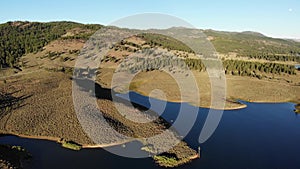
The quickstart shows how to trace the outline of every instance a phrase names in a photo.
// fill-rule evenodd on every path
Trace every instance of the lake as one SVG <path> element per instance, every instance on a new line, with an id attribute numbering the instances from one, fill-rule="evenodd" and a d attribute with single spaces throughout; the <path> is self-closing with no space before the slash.
<path id="1" fill-rule="evenodd" d="M 185 139 L 191 147 L 196 148 L 201 147 L 201 158 L 195 160 L 188 164 L 178 167 L 180 169 L 281 169 L 300 169 L 299 157 L 300 149 L 300 116 L 294 113 L 294 103 L 252 103 L 240 101 L 248 106 L 244 109 L 224 111 L 223 116 L 218 127 L 212 136 L 203 144 L 198 144 L 198 138 L 209 110 L 205 108 L 200 108 L 198 114 L 195 124 Z M 0 139 L 0 144 L 20 145 L 27 149 L 33 156 L 28 168 L 37 169 L 43 168 L 47 169 L 58 168 L 68 168 L 72 169 L 91 168 L 107 168 L 111 169 L 120 168 L 142 168 L 146 169 L 161 168 L 155 164 L 151 158 L 137 159 L 126 158 L 114 155 L 102 149 L 83 149 L 77 152 L 63 148 L 57 143 L 45 140 L 27 139 L 14 136 L 2 136 Z M 192 109 L 196 107 L 183 103 L 174 103 L 168 102 L 165 110 L 162 115 L 170 123 L 176 119 L 178 111 L 181 105 L 188 106 Z M 150 105 L 149 98 L 130 91 L 129 96 L 131 101 L 149 108 Z M 164 101 L 151 98 L 158 103 L 164 104 Z M 126 143 L 126 149 L 130 149 L 131 143 Z M 120 145 L 111 148 L 122 148 Z M 128 95 L 118 95 L 125 98 Z M 177 127 L 180 133 L 180 126 L 176 126 Z"/>

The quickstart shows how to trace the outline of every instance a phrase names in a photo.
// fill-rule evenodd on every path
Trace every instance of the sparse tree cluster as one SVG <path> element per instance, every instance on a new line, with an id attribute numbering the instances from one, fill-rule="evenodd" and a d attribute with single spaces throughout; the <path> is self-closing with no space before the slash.
<path id="1" fill-rule="evenodd" d="M 193 70 L 204 71 L 206 70 L 205 66 L 201 60 L 199 59 L 191 59 L 189 58 L 184 60 L 188 67 Z"/>
<path id="2" fill-rule="evenodd" d="M 120 66 L 120 71 L 128 71 L 131 73 L 135 73 L 139 71 L 148 71 L 159 70 L 163 70 L 167 69 L 168 71 L 176 73 L 175 72 L 178 70 L 186 70 L 187 68 L 185 63 L 182 59 L 171 57 L 164 56 L 166 57 L 148 58 L 134 58 L 135 62 L 134 60 L 135 63 L 129 62 L 131 63 L 123 62 Z"/>
<path id="3" fill-rule="evenodd" d="M 194 53 L 192 49 L 182 42 L 174 38 L 167 36 L 159 34 L 149 33 L 144 33 L 137 36 L 147 41 L 146 42 L 146 44 L 150 45 L 151 47 L 155 47 L 157 46 L 165 48 L 171 50 L 176 50 L 183 51 L 187 52 Z"/>

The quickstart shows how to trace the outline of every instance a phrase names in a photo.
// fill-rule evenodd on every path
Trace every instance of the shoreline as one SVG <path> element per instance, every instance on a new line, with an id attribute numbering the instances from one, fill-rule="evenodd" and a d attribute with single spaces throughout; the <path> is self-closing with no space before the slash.
<path id="1" fill-rule="evenodd" d="M 43 140 L 57 142 L 55 143 L 61 144 L 61 141 L 63 138 L 47 136 L 34 136 L 21 134 L 13 133 L 1 133 L 0 136 L 1 139 L 1 136 L 13 136 L 21 138 L 30 139 L 32 139 Z M 93 145 L 85 144 L 78 144 L 80 145 L 82 149 L 104 148 L 109 147 L 121 145 L 127 143 L 134 141 L 135 140 L 124 140 L 126 141 L 116 143 L 104 144 L 97 144 Z"/>
<path id="2" fill-rule="evenodd" d="M 226 106 L 222 109 L 214 108 L 210 106 L 202 106 L 190 103 L 191 102 L 187 102 L 180 100 L 174 100 L 170 99 L 168 100 L 162 100 L 163 101 L 175 103 L 185 103 L 196 107 L 203 108 L 219 110 L 236 110 L 243 109 L 247 107 L 247 104 L 242 103 L 238 101 L 238 102 L 234 104 L 238 104 L 238 106 L 230 107 L 226 107 Z M 276 101 L 270 100 L 251 100 L 239 98 L 234 98 L 235 100 L 239 100 L 244 101 L 250 103 L 265 103 L 269 104 L 284 103 L 289 103 L 298 104 L 298 102 L 296 101 L 289 101 L 290 99 Z M 144 92 L 131 90 L 129 92 L 134 92 L 141 95 L 146 97 L 150 97 L 151 96 L 147 96 Z M 232 104 L 232 101 L 228 100 L 226 100 L 225 103 L 226 105 L 226 102 L 231 102 Z M 153 98 L 161 100 L 160 98 L 157 98 L 153 97 Z M 122 94 L 124 94 L 129 93 L 127 92 L 126 92 Z"/>
<path id="3" fill-rule="evenodd" d="M 54 137 L 50 136 L 39 136 L 20 134 L 12 132 L 7 132 L 9 133 L 0 133 L 0 137 L 3 136 L 14 136 L 22 138 L 33 139 L 44 140 L 53 141 L 57 143 L 61 144 L 61 140 L 65 138 Z M 121 142 L 116 143 L 102 144 L 93 144 L 95 145 L 87 144 L 78 144 L 84 149 L 103 148 L 121 145 L 127 143 L 138 140 L 139 139 L 128 139 L 130 140 L 125 140 Z M 283 101 L 274 101 L 266 100 L 268 101 L 260 100 L 250 100 L 239 98 L 233 98 L 234 100 L 239 100 L 244 101 L 250 103 L 265 103 L 269 104 L 286 103 L 292 103 L 296 105 L 299 104 L 297 101 L 288 101 L 288 99 Z M 239 106 L 231 107 L 232 108 L 216 109 L 217 110 L 237 110 L 242 109 L 247 107 L 247 104 L 239 103 L 241 102 L 237 101 L 236 105 L 237 104 L 241 104 Z M 200 106 L 191 104 L 191 103 L 178 100 L 167 100 L 168 101 L 166 102 L 181 103 L 186 103 L 193 106 L 203 108 L 209 108 L 211 107 L 205 106 Z M 134 92 L 143 96 L 148 97 L 149 97 L 142 92 L 132 91 L 132 90 L 128 92 Z M 227 100 L 225 101 L 230 102 L 232 102 L 233 101 Z M 163 101 L 167 101 L 165 100 L 163 100 Z"/>
<path id="4" fill-rule="evenodd" d="M 60 144 L 61 148 L 70 149 L 63 146 L 62 146 L 61 142 L 62 138 L 46 136 L 31 136 L 22 134 L 8 133 L 1 133 L 0 136 L 0 140 L 1 138 L 1 137 L 10 136 L 12 136 L 20 138 L 31 139 L 42 140 L 56 142 L 54 143 Z M 121 145 L 134 141 L 138 141 L 140 139 L 129 139 L 131 140 L 127 140 L 117 143 L 106 144 L 90 145 L 81 145 L 81 148 L 77 151 L 79 151 L 82 149 L 100 149 L 108 147 L 116 146 Z M 201 158 L 199 153 L 195 153 L 197 154 L 188 157 L 186 158 L 190 161 L 194 161 L 193 160 Z M 182 163 L 183 164 L 187 162 Z"/>
<path id="5" fill-rule="evenodd" d="M 245 108 L 248 106 L 245 104 L 240 103 L 238 102 L 234 104 L 239 104 L 239 106 L 231 107 L 224 107 L 223 109 L 215 108 L 214 108 L 210 106 L 203 106 L 184 101 L 180 100 L 171 99 L 165 100 L 163 100 L 159 98 L 152 97 L 152 98 L 160 100 L 167 102 L 176 103 L 185 103 L 195 107 L 211 109 L 220 110 L 236 110 Z M 140 91 L 129 90 L 129 91 L 123 93 L 122 91 L 122 94 L 127 94 L 129 92 L 134 92 L 141 95 L 145 97 L 151 97 L 147 95 L 144 92 Z M 229 102 L 231 101 L 226 100 L 225 102 L 226 104 L 226 101 Z M 244 99 L 239 99 L 242 100 Z"/>
<path id="6" fill-rule="evenodd" d="M 214 108 L 210 106 L 202 106 L 195 104 L 189 103 L 191 102 L 186 102 L 181 100 L 177 100 L 169 99 L 167 100 L 162 100 L 163 101 L 175 103 L 186 103 L 193 106 L 201 108 L 215 109 L 218 110 L 237 110 L 242 109 L 247 107 L 247 104 L 244 104 L 238 101 L 234 104 L 238 104 L 238 106 L 230 107 L 226 107 L 226 106 L 222 109 Z M 260 99 L 254 100 L 255 99 L 250 100 L 241 98 L 232 98 L 235 100 L 239 100 L 251 103 L 263 103 L 270 104 L 283 103 L 287 103 L 300 104 L 300 102 L 294 101 L 296 100 L 289 99 L 276 101 L 270 100 L 258 100 Z M 133 92 L 134 92 L 141 95 L 147 97 L 151 97 L 147 95 L 144 92 L 140 91 L 129 90 L 129 92 Z M 227 99 L 226 99 L 225 103 L 227 102 L 231 102 L 231 103 L 233 102 Z M 160 98 L 157 98 L 153 97 L 153 98 L 161 100 Z M 129 93 L 127 92 L 126 92 L 122 94 L 124 94 Z"/>

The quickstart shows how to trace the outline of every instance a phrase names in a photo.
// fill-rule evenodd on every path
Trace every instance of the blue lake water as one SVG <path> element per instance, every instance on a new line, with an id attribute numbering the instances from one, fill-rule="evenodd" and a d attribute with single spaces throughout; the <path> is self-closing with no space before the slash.
<path id="1" fill-rule="evenodd" d="M 224 111 L 223 116 L 215 132 L 207 141 L 202 144 L 198 144 L 198 138 L 208 113 L 208 109 L 200 108 L 194 126 L 185 138 L 189 145 L 196 149 L 201 146 L 201 158 L 179 167 L 181 169 L 282 169 L 300 169 L 300 163 L 299 157 L 300 151 L 300 116 L 294 113 L 294 103 L 251 103 L 241 101 L 248 107 L 240 110 L 228 110 Z M 134 159 L 126 158 L 114 155 L 102 149 L 85 149 L 78 151 L 74 151 L 62 148 L 59 144 L 50 141 L 42 140 L 20 138 L 13 136 L 4 136 L 0 138 L 0 144 L 22 145 L 34 156 L 28 168 L 38 169 L 43 168 L 68 168 L 72 169 L 91 168 L 107 168 L 111 169 L 120 168 L 143 168 L 147 169 L 160 168 L 155 164 L 151 158 L 139 159 Z M 175 121 L 179 110 L 180 106 L 186 106 L 188 110 L 197 108 L 185 103 L 171 103 L 153 99 L 156 104 L 167 104 L 166 108 L 162 115 L 168 122 Z M 132 102 L 137 103 L 146 107 L 150 107 L 149 98 L 130 91 L 129 96 Z M 180 132 L 180 127 L 184 127 L 185 123 L 189 123 L 189 121 L 178 123 L 175 127 Z M 130 143 L 128 143 L 125 148 L 130 149 Z M 126 97 L 126 95 L 120 95 L 120 97 Z M 119 145 L 114 148 L 119 148 Z"/>

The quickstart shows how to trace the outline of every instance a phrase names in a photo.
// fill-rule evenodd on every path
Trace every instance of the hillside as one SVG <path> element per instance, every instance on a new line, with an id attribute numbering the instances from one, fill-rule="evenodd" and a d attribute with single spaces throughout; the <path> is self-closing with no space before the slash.
<path id="1" fill-rule="evenodd" d="M 71 22 L 53 22 L 45 23 L 16 21 L 0 24 L 0 61 L 1 65 L 0 74 L 0 133 L 45 138 L 56 140 L 64 139 L 70 141 L 74 141 L 85 146 L 95 146 L 95 144 L 83 130 L 77 118 L 72 99 L 72 82 L 79 82 L 74 79 L 73 73 L 75 63 L 89 37 L 99 29 L 104 28 L 113 29 L 102 25 L 87 25 Z M 131 136 L 138 139 L 161 133 L 170 126 L 161 118 L 144 124 L 136 123 L 119 114 L 111 98 L 111 83 L 113 75 L 120 64 L 126 65 L 135 52 L 149 52 L 153 49 L 169 53 L 173 56 L 163 58 L 159 55 L 151 61 L 137 58 L 135 63 L 141 62 L 143 64 L 134 64 L 128 71 L 135 73 L 140 71 L 128 85 L 130 89 L 149 96 L 154 89 L 159 89 L 165 92 L 166 98 L 156 97 L 170 101 L 185 101 L 198 106 L 211 107 L 211 84 L 203 62 L 206 58 L 193 52 L 190 47 L 174 38 L 155 33 L 142 33 L 130 37 L 114 44 L 102 59 L 94 84 L 97 88 L 96 93 L 100 93 L 105 96 L 96 94 L 97 103 L 107 122 L 119 132 L 127 136 Z M 195 32 L 204 32 L 215 47 L 223 63 L 226 76 L 227 88 L 225 109 L 235 109 L 245 107 L 236 101 L 236 98 L 251 101 L 277 102 L 288 101 L 299 102 L 300 82 L 300 74 L 293 65 L 299 63 L 300 43 L 288 40 L 271 38 L 255 32 L 224 32 L 209 30 L 187 29 L 188 33 Z M 172 73 L 177 73 L 175 67 L 184 67 L 181 61 L 185 63 L 195 77 L 201 98 L 201 102 L 196 102 L 189 96 L 186 101 L 182 99 L 176 83 L 170 74 L 160 71 L 163 66 L 167 66 Z M 196 151 L 190 148 L 183 140 L 163 157 L 156 156 L 156 160 L 169 158 L 177 160 L 176 166 L 189 161 L 196 155 Z M 165 31 L 176 33 L 179 28 L 171 28 Z M 136 113 L 137 109 L 127 108 L 129 112 Z M 89 90 L 85 89 L 83 93 L 90 97 Z M 122 34 L 123 29 L 114 28 Z M 188 74 L 181 77 L 184 82 Z M 103 137 L 109 138 L 109 133 L 104 133 L 108 135 Z M 176 131 L 170 133 L 176 136 Z M 195 92 L 187 94 L 195 95 Z"/>
<path id="2" fill-rule="evenodd" d="M 272 37 L 267 37 L 259 33 L 253 32 L 225 32 L 210 30 L 204 30 L 204 32 L 208 37 L 215 47 L 217 51 L 223 54 L 227 54 L 231 52 L 237 54 L 237 56 L 254 58 L 272 60 L 282 60 L 286 61 L 288 60 L 299 61 L 299 57 L 300 49 L 300 43 L 291 40 L 271 38 Z"/>
<path id="3" fill-rule="evenodd" d="M 42 51 L 43 47 L 52 41 L 58 39 L 86 39 L 90 37 L 94 32 L 102 27 L 101 25 L 85 25 L 77 23 L 71 22 L 51 22 L 47 23 L 29 22 L 25 22 L 18 21 L 14 22 L 8 22 L 0 25 L 0 67 L 14 66 L 17 62 L 20 57 L 26 54 L 30 53 L 34 53 Z"/>
<path id="4" fill-rule="evenodd" d="M 6 68 L 0 71 L 3 80 L 7 81 L 6 76 L 18 76 L 18 74 L 24 74 L 44 70 L 52 72 L 60 72 L 72 74 L 73 69 L 76 59 L 89 36 L 98 30 L 105 27 L 101 25 L 87 25 L 71 22 L 53 22 L 45 23 L 16 21 L 5 23 L 0 25 L 0 36 L 1 67 Z M 274 82 L 278 81 L 288 85 L 299 86 L 298 78 L 299 72 L 295 69 L 295 65 L 300 63 L 299 55 L 300 47 L 300 43 L 291 40 L 271 38 L 256 32 L 227 32 L 208 30 L 177 28 L 171 28 L 164 31 L 177 33 L 183 29 L 188 33 L 192 32 L 205 33 L 209 41 L 211 41 L 223 62 L 225 72 L 228 77 L 234 76 L 226 80 L 234 79 L 241 80 L 241 76 L 250 78 L 256 87 L 254 80 L 262 80 Z M 174 38 L 159 34 L 153 33 L 143 33 L 136 36 L 125 39 L 113 46 L 112 48 L 101 61 L 102 67 L 109 72 L 103 71 L 107 76 L 97 77 L 103 85 L 110 84 L 110 69 L 113 70 L 130 55 L 136 52 L 150 48 L 157 48 L 166 49 L 185 62 L 190 69 L 197 72 L 200 71 L 205 75 L 205 66 L 199 58 L 188 46 Z M 268 98 L 260 99 L 253 97 L 248 98 L 252 93 L 246 92 L 242 98 L 249 100 L 267 100 L 271 101 L 284 100 L 298 100 L 294 94 L 286 97 L 289 93 L 283 92 L 277 97 L 272 99 Z M 159 69 L 160 65 L 175 64 L 170 57 L 168 60 L 159 59 L 150 64 Z M 139 69 L 144 69 L 150 74 L 155 72 L 147 70 L 149 63 L 146 62 L 138 68 L 132 67 L 133 73 Z M 227 94 L 229 98 L 240 98 L 235 92 Z M 198 104 L 207 107 L 207 104 Z M 232 103 L 227 103 L 230 108 Z M 156 82 L 158 86 L 162 82 Z M 144 93 L 135 86 L 138 91 Z"/>
<path id="5" fill-rule="evenodd" d="M 45 23 L 16 21 L 0 24 L 0 59 L 1 67 L 6 69 L 1 70 L 0 75 L 4 78 L 8 76 L 43 70 L 55 72 L 62 72 L 71 74 L 77 57 L 88 38 L 94 33 L 105 26 L 95 24 L 91 25 L 87 25 L 71 22 L 53 22 Z M 187 33 L 192 32 L 205 33 L 207 39 L 211 41 L 223 62 L 225 73 L 229 76 L 243 76 L 258 79 L 262 79 L 274 81 L 275 79 L 294 85 L 299 85 L 297 79 L 299 73 L 295 70 L 295 65 L 300 63 L 300 43 L 291 40 L 271 38 L 256 32 L 226 32 L 210 30 L 189 29 L 181 28 L 171 28 L 165 31 L 177 33 L 184 29 Z M 205 73 L 206 69 L 199 57 L 188 46 L 174 38 L 159 34 L 151 33 L 143 33 L 136 36 L 126 39 L 114 45 L 113 47 L 102 60 L 104 68 L 109 68 L 114 69 L 130 55 L 136 52 L 150 48 L 159 48 L 168 50 L 180 59 L 184 61 L 191 70 Z M 170 58 L 167 60 L 158 60 L 150 64 L 155 66 L 158 70 L 160 65 L 171 64 Z M 138 68 L 147 70 L 149 66 L 146 62 Z M 104 83 L 109 85 L 109 82 Z"/>
<path id="6" fill-rule="evenodd" d="M 15 21 L 17 22 L 8 22 L 0 25 L 0 67 L 8 67 L 16 66 L 19 58 L 29 53 L 35 53 L 43 50 L 43 47 L 55 40 L 62 39 L 78 39 L 87 40 L 94 32 L 104 26 L 101 25 L 87 25 L 71 22 L 54 22 L 44 23 Z M 291 40 L 279 39 L 271 38 L 255 32 L 225 32 L 210 30 L 203 30 L 207 37 L 213 44 L 217 52 L 226 56 L 244 57 L 257 59 L 261 59 L 273 61 L 287 61 L 300 62 L 299 56 L 300 50 L 300 42 L 296 42 Z M 162 46 L 172 50 L 184 51 L 187 52 L 192 53 L 191 49 L 185 45 L 179 42 L 177 42 L 161 35 L 141 34 L 140 38 L 144 39 L 147 44 L 154 46 Z"/>

